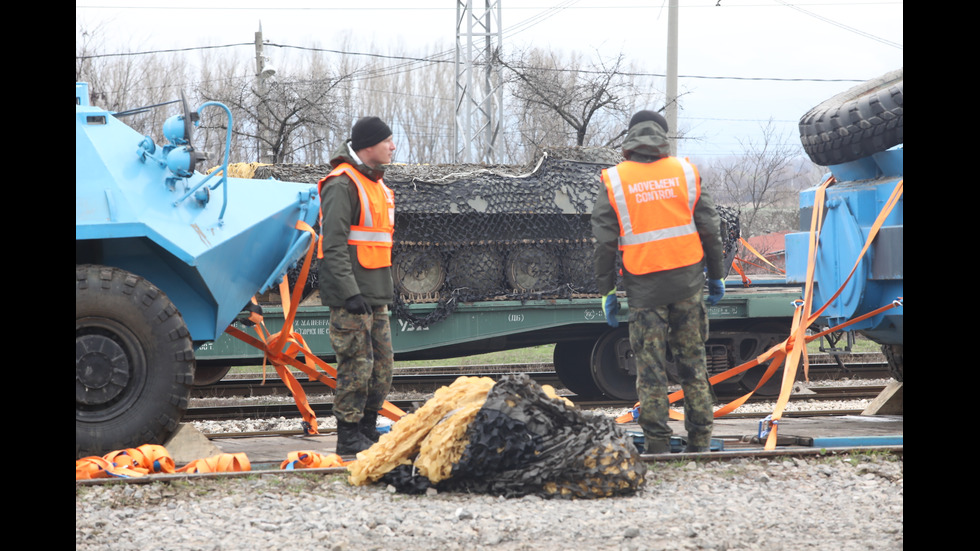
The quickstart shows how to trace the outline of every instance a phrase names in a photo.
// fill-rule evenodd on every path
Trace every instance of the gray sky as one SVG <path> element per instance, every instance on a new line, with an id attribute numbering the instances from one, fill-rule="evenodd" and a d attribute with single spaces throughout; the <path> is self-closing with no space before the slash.
<path id="1" fill-rule="evenodd" d="M 678 62 L 680 102 L 679 126 L 691 138 L 680 143 L 677 154 L 701 161 L 743 151 L 742 143 L 761 140 L 761 128 L 771 118 L 788 142 L 799 145 L 797 121 L 809 109 L 838 92 L 903 65 L 903 5 L 902 1 L 779 0 L 680 0 Z M 361 0 L 354 9 L 351 2 L 280 0 L 276 2 L 200 0 L 137 5 L 130 1 L 76 0 L 76 23 L 101 30 L 119 44 L 119 51 L 181 48 L 251 42 L 260 22 L 265 39 L 280 45 L 340 47 L 339 37 L 350 33 L 365 53 L 422 53 L 436 47 L 451 49 L 455 45 L 456 3 L 452 0 Z M 542 47 L 613 56 L 622 51 L 643 73 L 666 74 L 667 0 L 501 0 L 504 50 Z"/>

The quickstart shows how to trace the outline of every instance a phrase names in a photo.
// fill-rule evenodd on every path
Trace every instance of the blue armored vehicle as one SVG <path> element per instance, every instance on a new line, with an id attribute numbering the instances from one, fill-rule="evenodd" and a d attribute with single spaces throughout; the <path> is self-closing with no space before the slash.
<path id="1" fill-rule="evenodd" d="M 788 235 L 786 241 L 787 281 L 805 283 L 808 277 L 811 225 L 815 208 L 821 205 L 822 225 L 816 245 L 812 269 L 813 309 L 824 307 L 819 324 L 831 328 L 842 326 L 845 331 L 856 331 L 881 345 L 893 377 L 902 382 L 903 360 L 903 226 L 904 222 L 903 179 L 903 70 L 899 69 L 857 86 L 814 107 L 800 121 L 801 139 L 805 150 L 814 162 L 829 169 L 830 183 L 805 190 L 800 195 L 800 232 Z"/>
<path id="2" fill-rule="evenodd" d="M 225 111 L 228 129 L 232 128 L 231 112 L 221 103 L 206 103 L 193 112 L 180 100 L 180 111 L 164 123 L 165 146 L 125 125 L 115 114 L 90 104 L 87 83 L 76 83 L 76 457 L 104 454 L 109 451 L 151 443 L 162 444 L 172 435 L 185 411 L 195 378 L 195 349 L 218 338 L 256 294 L 272 288 L 308 249 L 315 235 L 299 222 L 313 226 L 320 207 L 315 185 L 228 177 L 228 144 L 222 164 L 207 176 L 195 170 L 204 157 L 193 147 L 191 136 L 205 107 Z"/>

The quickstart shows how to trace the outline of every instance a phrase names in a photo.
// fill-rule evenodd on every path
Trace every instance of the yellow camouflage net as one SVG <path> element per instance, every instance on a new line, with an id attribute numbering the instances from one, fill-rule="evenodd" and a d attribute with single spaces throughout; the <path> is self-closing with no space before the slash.
<path id="1" fill-rule="evenodd" d="M 268 165 L 265 163 L 253 162 L 251 163 L 229 163 L 228 168 L 228 176 L 235 178 L 252 179 L 258 167 Z M 213 167 L 207 171 L 207 175 L 221 167 Z"/>
<path id="2" fill-rule="evenodd" d="M 431 489 L 483 493 L 514 497 L 531 493 L 544 497 L 583 498 L 609 497 L 633 493 L 644 481 L 645 469 L 630 438 L 609 417 L 582 411 L 548 385 L 539 386 L 525 374 L 504 375 L 498 382 L 488 378 L 459 377 L 451 386 L 441 388 L 420 410 L 403 417 L 378 443 L 358 455 L 356 461 L 349 465 L 350 482 L 358 486 L 379 481 L 395 486 L 396 491 L 417 494 Z"/>
<path id="3" fill-rule="evenodd" d="M 460 437 L 465 434 L 469 419 L 479 411 L 494 381 L 486 377 L 460 377 L 450 385 L 437 390 L 433 397 L 415 412 L 407 414 L 394 424 L 390 432 L 382 435 L 379 441 L 369 449 L 357 454 L 357 459 L 348 467 L 350 484 L 363 485 L 373 483 L 397 466 L 412 464 L 412 458 L 419 455 L 415 465 L 425 474 L 445 478 L 452 467 L 453 457 L 458 458 L 465 446 Z M 424 446 L 425 454 L 420 453 Z M 432 442 L 426 442 L 431 436 Z"/>

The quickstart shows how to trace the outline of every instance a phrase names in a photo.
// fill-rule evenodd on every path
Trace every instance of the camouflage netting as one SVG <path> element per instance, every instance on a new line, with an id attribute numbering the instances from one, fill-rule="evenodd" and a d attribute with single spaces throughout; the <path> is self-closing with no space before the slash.
<path id="1" fill-rule="evenodd" d="M 621 153 L 609 148 L 555 148 L 546 150 L 532 166 L 439 165 L 391 165 L 384 178 L 396 195 L 395 243 L 393 253 L 393 273 L 397 292 L 394 314 L 422 328 L 450 315 L 458 302 L 503 299 L 524 300 L 544 298 L 566 298 L 597 293 L 593 264 L 594 241 L 589 220 L 597 193 L 601 190 L 600 171 L 623 160 Z M 330 171 L 326 166 L 268 165 L 256 168 L 255 177 L 314 183 Z M 737 214 L 722 213 L 727 220 L 729 266 L 738 240 Z M 404 305 L 417 302 L 436 302 L 438 307 L 424 318 L 414 317 Z"/>
<path id="2" fill-rule="evenodd" d="M 437 395 L 418 411 L 403 418 L 378 444 L 358 455 L 358 460 L 350 466 L 352 484 L 365 484 L 380 480 L 405 493 L 421 493 L 431 487 L 444 491 L 465 491 L 512 497 L 534 494 L 543 497 L 580 498 L 608 497 L 633 494 L 644 482 L 645 468 L 630 437 L 611 418 L 582 411 L 547 387 L 540 387 L 525 374 L 504 376 L 496 385 L 487 380 L 461 377 L 441 396 Z M 449 396 L 460 400 L 447 403 Z"/>

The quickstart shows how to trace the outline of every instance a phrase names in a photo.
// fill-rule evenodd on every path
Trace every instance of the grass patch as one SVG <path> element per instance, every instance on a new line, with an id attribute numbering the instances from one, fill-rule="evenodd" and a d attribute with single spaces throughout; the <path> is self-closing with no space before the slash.
<path id="1" fill-rule="evenodd" d="M 550 363 L 553 359 L 554 344 L 546 344 L 532 347 L 453 358 L 434 360 L 395 361 L 395 367 L 423 367 L 456 366 L 486 365 L 497 364 L 528 363 Z"/>

